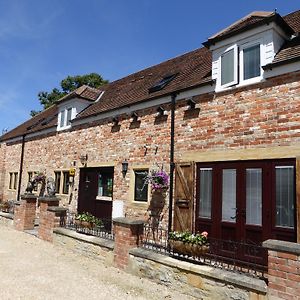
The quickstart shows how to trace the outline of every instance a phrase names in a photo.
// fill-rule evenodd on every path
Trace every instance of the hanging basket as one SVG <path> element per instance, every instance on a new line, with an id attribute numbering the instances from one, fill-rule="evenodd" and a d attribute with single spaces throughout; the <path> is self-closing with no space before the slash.
<path id="1" fill-rule="evenodd" d="M 208 252 L 209 248 L 209 245 L 201 245 L 188 243 L 184 243 L 181 241 L 169 240 L 170 248 L 171 246 L 172 251 L 177 253 L 180 254 L 192 256 L 199 256 L 204 255 Z"/>

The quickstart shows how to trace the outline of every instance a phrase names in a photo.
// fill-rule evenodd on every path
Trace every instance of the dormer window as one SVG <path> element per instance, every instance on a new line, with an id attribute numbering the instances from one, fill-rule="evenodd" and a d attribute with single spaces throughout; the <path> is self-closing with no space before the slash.
<path id="1" fill-rule="evenodd" d="M 60 111 L 58 116 L 59 120 L 59 123 L 58 130 L 62 130 L 67 129 L 71 127 L 71 121 L 75 116 L 75 110 L 71 107 L 67 107 L 69 108 L 65 108 Z M 74 110 L 74 114 L 73 116 L 73 112 Z"/>
<path id="2" fill-rule="evenodd" d="M 261 74 L 261 69 L 260 48 L 260 44 L 256 44 L 256 45 L 245 48 L 242 50 L 243 70 L 243 76 L 242 80 L 247 80 L 252 78 L 259 77 Z"/>
<path id="3" fill-rule="evenodd" d="M 237 46 L 233 46 L 229 48 L 221 55 L 221 85 L 224 87 L 232 85 L 237 83 L 237 61 L 238 63 L 237 56 Z"/>

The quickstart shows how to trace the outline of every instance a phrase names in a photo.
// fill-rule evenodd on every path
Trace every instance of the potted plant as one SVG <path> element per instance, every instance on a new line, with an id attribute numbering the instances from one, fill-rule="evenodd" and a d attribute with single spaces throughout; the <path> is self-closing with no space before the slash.
<path id="1" fill-rule="evenodd" d="M 85 228 L 92 229 L 96 226 L 98 227 L 102 226 L 102 221 L 91 214 L 87 212 L 86 212 L 76 215 L 75 220 L 75 225 Z"/>
<path id="2" fill-rule="evenodd" d="M 169 186 L 169 175 L 162 169 L 158 170 L 152 170 L 146 179 L 146 182 L 151 185 L 151 189 L 155 192 L 155 191 L 162 192 L 167 190 Z"/>
<path id="3" fill-rule="evenodd" d="M 169 233 L 169 243 L 172 250 L 177 253 L 182 254 L 193 256 L 197 256 L 205 254 L 209 249 L 208 236 L 208 234 L 205 230 L 204 232 L 195 234 L 187 231 L 183 232 L 180 232 L 174 231 Z"/>

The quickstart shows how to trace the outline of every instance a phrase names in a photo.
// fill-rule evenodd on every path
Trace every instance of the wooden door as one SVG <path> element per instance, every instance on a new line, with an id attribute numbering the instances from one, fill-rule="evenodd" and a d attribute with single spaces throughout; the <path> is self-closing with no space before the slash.
<path id="1" fill-rule="evenodd" d="M 179 231 L 192 231 L 193 221 L 193 211 L 194 201 L 193 203 L 194 195 L 194 163 L 190 162 L 191 163 L 180 163 L 176 164 L 175 169 L 175 182 L 174 205 L 174 230 Z"/>

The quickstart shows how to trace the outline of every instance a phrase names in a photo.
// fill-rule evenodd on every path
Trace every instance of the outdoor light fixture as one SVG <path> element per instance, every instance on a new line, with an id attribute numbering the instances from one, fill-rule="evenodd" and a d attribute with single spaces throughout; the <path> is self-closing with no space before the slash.
<path id="1" fill-rule="evenodd" d="M 163 107 L 161 106 L 160 105 L 157 109 L 157 115 L 159 116 L 163 116 L 165 113 L 165 111 Z"/>
<path id="2" fill-rule="evenodd" d="M 119 121 L 119 118 L 118 117 L 114 117 L 113 120 L 113 126 L 118 126 L 119 124 L 118 125 Z"/>
<path id="3" fill-rule="evenodd" d="M 88 158 L 88 156 L 86 153 L 85 155 L 81 154 L 80 157 L 80 161 L 83 166 L 85 166 L 87 162 Z"/>
<path id="4" fill-rule="evenodd" d="M 132 122 L 137 122 L 138 118 L 138 117 L 137 113 L 133 112 L 131 116 Z"/>
<path id="5" fill-rule="evenodd" d="M 128 161 L 125 159 L 122 163 L 122 171 L 123 177 L 124 179 L 128 170 Z"/>
<path id="6" fill-rule="evenodd" d="M 195 109 L 196 105 L 196 102 L 192 99 L 194 98 L 192 98 L 188 99 L 188 103 L 187 101 L 188 106 L 188 110 L 192 110 Z"/>

